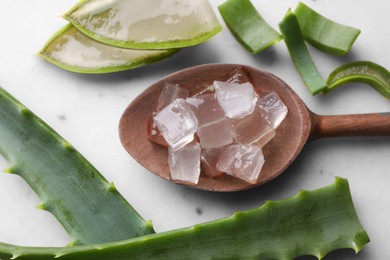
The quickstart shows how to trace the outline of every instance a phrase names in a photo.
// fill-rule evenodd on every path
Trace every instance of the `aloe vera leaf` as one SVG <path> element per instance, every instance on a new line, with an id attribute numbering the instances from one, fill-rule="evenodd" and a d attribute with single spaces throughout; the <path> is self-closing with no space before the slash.
<path id="1" fill-rule="evenodd" d="M 181 48 L 198 44 L 204 42 L 222 30 L 222 28 L 211 7 L 207 0 L 199 0 L 195 1 L 189 0 L 156 0 L 152 1 L 136 0 L 82 0 L 63 16 L 81 31 L 90 37 L 98 41 L 111 45 L 125 48 L 144 49 L 158 49 Z"/>
<path id="2" fill-rule="evenodd" d="M 37 208 L 46 210 L 52 213 L 64 227 L 72 239 L 72 245 L 98 243 L 121 240 L 153 233 L 151 222 L 145 222 L 139 215 L 119 193 L 113 184 L 108 182 L 86 159 L 52 129 L 3 89 L 0 87 L 0 152 L 11 166 L 6 172 L 16 174 L 22 177 L 38 195 L 41 201 Z"/>
<path id="3" fill-rule="evenodd" d="M 41 57 L 61 68 L 72 72 L 93 74 L 108 73 L 132 69 L 138 67 L 167 58 L 179 51 L 179 49 L 161 50 L 139 50 L 125 49 L 106 45 L 96 41 L 88 37 L 79 31 L 69 23 L 52 36 L 39 53 Z"/>
<path id="4" fill-rule="evenodd" d="M 361 31 L 359 29 L 337 23 L 328 19 L 315 11 L 303 3 L 299 2 L 294 12 L 297 18 L 303 35 L 306 41 L 318 49 L 331 54 L 338 55 L 344 55 L 348 53 Z"/>
<path id="5" fill-rule="evenodd" d="M 371 86 L 387 99 L 390 99 L 390 72 L 385 68 L 375 63 L 367 61 L 359 61 L 355 62 L 351 62 L 343 65 L 337 68 L 329 75 L 327 80 L 328 86 L 323 92 L 326 93 L 346 83 L 350 83 L 355 82 L 365 83 Z"/>
<path id="6" fill-rule="evenodd" d="M 182 229 L 127 240 L 95 245 L 87 245 L 68 248 L 44 248 L 22 247 L 5 244 L 0 244 L 0 258 L 5 259 L 54 259 L 117 259 L 261 259 L 294 259 L 299 256 L 306 255 L 313 255 L 320 259 L 330 252 L 340 248 L 350 248 L 358 252 L 369 240 L 368 236 L 361 225 L 354 208 L 347 180 L 338 177 L 334 183 L 326 187 L 312 191 L 301 191 L 295 196 L 285 200 L 274 202 L 268 201 L 262 207 L 244 212 L 236 213 L 231 217 Z"/>
<path id="7" fill-rule="evenodd" d="M 308 89 L 313 96 L 324 90 L 327 86 L 326 82 L 323 79 L 317 69 L 311 57 L 306 45 L 296 17 L 289 8 L 283 20 L 278 24 L 292 60 L 297 70 L 305 84 Z"/>
<path id="8" fill-rule="evenodd" d="M 229 0 L 218 6 L 218 8 L 226 24 L 234 36 L 241 44 L 244 47 L 252 54 L 257 54 L 269 47 L 279 42 L 283 37 L 267 23 L 257 11 L 250 0 Z"/>

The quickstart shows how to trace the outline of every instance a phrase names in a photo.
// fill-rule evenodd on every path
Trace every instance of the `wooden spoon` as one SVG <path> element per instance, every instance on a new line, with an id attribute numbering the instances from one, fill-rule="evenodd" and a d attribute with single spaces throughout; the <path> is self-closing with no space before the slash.
<path id="1" fill-rule="evenodd" d="M 151 117 L 162 88 L 165 83 L 174 83 L 190 89 L 205 83 L 211 83 L 215 80 L 226 80 L 227 76 L 235 69 L 240 67 L 247 71 L 253 82 L 255 90 L 262 96 L 275 90 L 288 108 L 288 114 L 286 118 L 276 131 L 276 136 L 262 149 L 266 160 L 256 184 L 250 184 L 227 175 L 219 178 L 211 178 L 202 172 L 198 184 L 189 186 L 199 189 L 225 192 L 243 190 L 260 185 L 273 179 L 283 172 L 293 161 L 300 152 L 307 141 L 320 138 L 342 136 L 377 135 L 390 135 L 390 113 L 353 115 L 322 116 L 312 113 L 303 102 L 287 84 L 272 74 L 248 66 L 231 64 L 207 64 L 182 70 L 172 74 L 156 82 L 135 99 L 127 108 L 121 118 L 119 126 L 119 133 L 122 144 L 127 151 L 133 158 L 150 171 L 166 180 L 170 180 L 170 176 L 167 161 L 167 149 L 153 143 L 148 140 L 147 124 Z"/>

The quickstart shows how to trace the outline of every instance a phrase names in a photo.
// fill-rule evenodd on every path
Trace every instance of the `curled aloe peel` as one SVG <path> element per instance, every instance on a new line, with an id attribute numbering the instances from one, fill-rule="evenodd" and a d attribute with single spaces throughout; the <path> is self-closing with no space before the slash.
<path id="1" fill-rule="evenodd" d="M 23 247 L 6 244 L 0 244 L 0 259 L 9 259 L 101 259 L 181 259 L 185 258 L 190 259 L 293 259 L 299 256 L 312 255 L 320 259 L 332 251 L 341 248 L 350 248 L 357 252 L 370 240 L 359 221 L 354 208 L 347 180 L 338 177 L 334 183 L 326 187 L 312 191 L 301 191 L 295 196 L 289 199 L 274 202 L 268 201 L 262 207 L 244 212 L 239 212 L 228 218 L 197 225 L 192 227 L 121 241 L 102 244 L 78 246 L 63 248 L 47 248 Z"/>
<path id="2" fill-rule="evenodd" d="M 385 68 L 378 64 L 372 62 L 366 61 L 358 61 L 345 64 L 339 67 L 332 71 L 328 77 L 327 82 L 329 86 L 325 89 L 324 94 L 344 84 L 349 83 L 355 82 L 360 83 L 365 83 L 371 86 L 383 96 L 388 99 L 390 99 L 390 72 Z"/>
<path id="3" fill-rule="evenodd" d="M 27 182 L 38 195 L 41 201 L 38 208 L 51 212 L 65 228 L 72 240 L 72 245 L 98 243 L 121 240 L 153 233 L 151 223 L 145 222 L 119 193 L 113 184 L 108 182 L 86 159 L 52 129 L 3 89 L 0 87 L 0 152 L 11 166 L 5 172 L 19 175 Z"/>

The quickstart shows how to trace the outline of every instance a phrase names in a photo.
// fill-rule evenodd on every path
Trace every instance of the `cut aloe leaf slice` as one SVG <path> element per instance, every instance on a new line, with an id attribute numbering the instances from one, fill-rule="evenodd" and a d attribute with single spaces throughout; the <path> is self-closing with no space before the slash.
<path id="1" fill-rule="evenodd" d="M 308 89 L 311 94 L 315 95 L 323 91 L 327 86 L 326 82 L 322 78 L 315 65 L 312 59 L 308 49 L 306 45 L 295 14 L 289 9 L 286 14 L 282 21 L 279 23 L 279 27 L 282 34 L 292 60 L 297 70 Z"/>
<path id="2" fill-rule="evenodd" d="M 356 39 L 360 33 L 359 29 L 337 23 L 326 18 L 313 10 L 302 2 L 300 2 L 294 12 L 297 18 L 303 35 L 306 41 L 307 41 L 315 47 L 325 52 L 336 55 L 344 55 L 348 53 Z"/>
<path id="3" fill-rule="evenodd" d="M 207 0 L 156 0 L 152 1 L 138 0 L 82 0 L 67 13 L 63 16 L 82 32 L 94 39 L 110 45 L 127 48 L 144 49 L 165 49 L 186 47 L 198 44 L 207 40 L 217 33 L 222 30 L 222 28 L 212 8 Z"/>
<path id="4" fill-rule="evenodd" d="M 39 54 L 45 59 L 57 66 L 63 69 L 79 73 L 86 73 L 93 74 L 114 72 L 126 70 L 134 68 L 161 60 L 174 54 L 180 49 L 160 50 L 138 50 L 126 49 L 109 46 L 93 40 L 82 33 L 69 23 L 54 35 L 46 44 Z"/>
<path id="5" fill-rule="evenodd" d="M 269 47 L 279 42 L 283 37 L 267 23 L 257 11 L 250 0 L 228 0 L 222 4 L 218 8 L 227 26 L 238 41 L 252 54 L 257 54 Z"/>
<path id="6" fill-rule="evenodd" d="M 367 61 L 358 61 L 356 62 L 351 62 L 343 65 L 337 68 L 329 75 L 327 80 L 328 86 L 324 91 L 324 94 L 344 84 L 349 83 L 356 82 L 361 83 L 365 83 L 371 86 L 387 99 L 390 99 L 390 72 L 385 68 L 375 63 Z"/>

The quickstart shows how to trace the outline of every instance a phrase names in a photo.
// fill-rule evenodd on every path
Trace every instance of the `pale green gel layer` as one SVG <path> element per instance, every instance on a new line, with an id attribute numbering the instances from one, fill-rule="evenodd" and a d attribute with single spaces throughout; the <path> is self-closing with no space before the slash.
<path id="1" fill-rule="evenodd" d="M 337 178 L 334 183 L 326 187 L 312 191 L 301 191 L 294 197 L 277 202 L 268 201 L 261 207 L 244 212 L 239 212 L 228 218 L 197 225 L 192 227 L 121 241 L 103 244 L 79 246 L 68 248 L 45 248 L 23 247 L 5 244 L 0 244 L 0 258 L 4 260 L 12 258 L 17 259 L 67 259 L 71 260 L 80 259 L 86 260 L 137 259 L 277 259 L 287 260 L 306 255 L 312 255 L 321 259 L 331 251 L 342 248 L 350 248 L 358 252 L 370 240 L 360 223 L 354 208 L 347 179 Z"/>
<path id="2" fill-rule="evenodd" d="M 40 56 L 55 65 L 63 69 L 77 73 L 90 74 L 98 74 L 115 72 L 132 69 L 155 62 L 162 60 L 178 52 L 181 49 L 157 50 L 143 50 L 125 49 L 107 45 L 96 41 L 88 37 L 76 29 L 71 23 L 62 28 L 50 38 L 40 52 Z"/>
<path id="3" fill-rule="evenodd" d="M 82 32 L 95 40 L 110 45 L 124 48 L 141 49 L 160 49 L 181 48 L 195 45 L 206 41 L 222 30 L 222 28 L 211 6 L 207 0 L 199 0 L 195 1 L 189 0 L 156 0 L 152 1 L 138 0 L 82 0 L 77 4 L 68 12 L 63 16 Z"/>
<path id="4" fill-rule="evenodd" d="M 98 243 L 114 241 L 150 234 L 154 232 L 150 222 L 145 222 L 123 197 L 119 193 L 113 184 L 108 182 L 93 166 L 64 139 L 2 88 L 0 88 L 0 152 L 11 166 L 6 172 L 16 174 L 22 177 L 38 195 L 41 201 L 37 208 L 46 210 L 52 213 L 64 227 L 72 239 L 72 245 Z"/>

